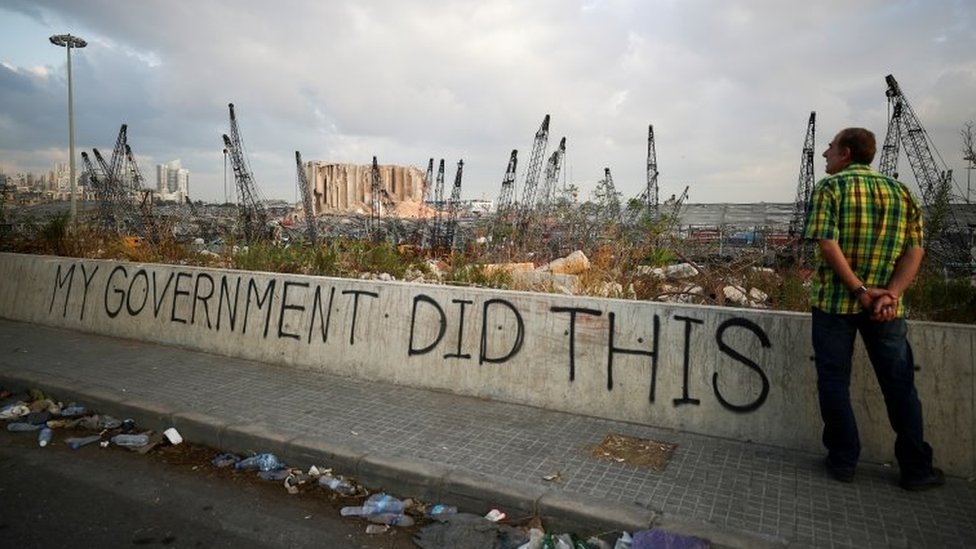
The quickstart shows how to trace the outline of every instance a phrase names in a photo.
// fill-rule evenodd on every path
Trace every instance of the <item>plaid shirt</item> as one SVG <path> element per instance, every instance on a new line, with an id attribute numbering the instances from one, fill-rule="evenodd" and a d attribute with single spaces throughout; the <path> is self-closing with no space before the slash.
<path id="1" fill-rule="evenodd" d="M 893 274 L 896 261 L 907 248 L 922 246 L 922 212 L 916 200 L 904 184 L 882 174 L 863 164 L 850 164 L 847 168 L 818 182 L 811 196 L 804 233 L 804 238 L 816 240 L 836 240 L 853 271 L 867 287 L 885 287 Z M 811 305 L 826 312 L 838 314 L 853 314 L 861 312 L 862 306 L 820 255 L 818 250 L 818 264 L 811 288 Z M 904 316 L 904 306 L 899 299 L 896 316 Z"/>

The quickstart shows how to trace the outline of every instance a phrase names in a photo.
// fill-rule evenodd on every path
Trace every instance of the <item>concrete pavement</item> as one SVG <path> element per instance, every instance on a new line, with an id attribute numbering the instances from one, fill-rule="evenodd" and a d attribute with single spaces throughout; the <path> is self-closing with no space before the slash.
<path id="1" fill-rule="evenodd" d="M 327 465 L 373 489 L 384 489 L 399 496 L 458 504 L 462 510 L 483 514 L 495 506 L 513 516 L 540 514 L 549 529 L 587 534 L 616 529 L 634 530 L 654 526 L 710 538 L 719 547 L 970 547 L 976 543 L 976 482 L 952 477 L 942 489 L 912 494 L 897 487 L 897 468 L 864 462 L 853 485 L 836 483 L 821 468 L 821 455 L 430 391 L 108 337 L 0 319 L 0 384 L 40 388 L 65 402 L 74 401 L 117 417 L 131 417 L 148 429 L 175 426 L 187 440 L 238 453 L 273 451 L 295 466 Z M 610 432 L 677 445 L 663 472 L 592 457 L 591 452 Z"/>

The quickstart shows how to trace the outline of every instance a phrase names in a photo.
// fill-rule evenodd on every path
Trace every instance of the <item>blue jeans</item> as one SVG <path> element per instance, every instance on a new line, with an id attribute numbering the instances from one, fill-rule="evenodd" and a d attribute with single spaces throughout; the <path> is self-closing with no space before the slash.
<path id="1" fill-rule="evenodd" d="M 812 336 L 818 380 L 817 384 L 821 413 L 824 424 L 822 440 L 828 451 L 828 459 L 833 467 L 855 469 L 860 453 L 860 444 L 856 422 L 851 404 L 849 389 L 855 338 L 860 333 L 873 367 L 884 398 L 890 423 L 896 434 L 895 455 L 900 467 L 902 478 L 915 479 L 929 475 L 932 470 L 932 448 L 924 441 L 922 410 L 914 383 L 914 362 L 911 347 L 907 340 L 907 323 L 903 318 L 887 322 L 873 322 L 866 312 L 858 314 L 833 314 L 814 308 L 812 314 Z"/>

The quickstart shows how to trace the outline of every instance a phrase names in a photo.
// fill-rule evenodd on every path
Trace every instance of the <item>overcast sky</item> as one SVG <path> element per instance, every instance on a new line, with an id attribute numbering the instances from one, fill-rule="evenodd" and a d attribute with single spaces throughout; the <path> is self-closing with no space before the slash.
<path id="1" fill-rule="evenodd" d="M 458 159 L 465 160 L 462 197 L 497 199 L 511 149 L 519 149 L 518 194 L 538 127 L 546 113 L 552 115 L 548 156 L 564 135 L 567 139 L 566 178 L 588 196 L 608 166 L 624 197 L 637 196 L 646 184 L 647 127 L 654 126 L 662 198 L 690 186 L 690 202 L 790 202 L 795 196 L 808 113 L 817 111 L 816 174 L 823 175 L 822 151 L 838 128 L 855 125 L 869 127 L 883 141 L 888 113 L 884 77 L 893 73 L 964 193 L 967 177 L 959 133 L 966 121 L 976 121 L 976 3 L 971 0 L 822 0 L 818 2 L 669 0 L 277 0 L 87 0 L 3 0 L 0 15 L 0 167 L 5 173 L 43 172 L 68 159 L 66 51 L 48 43 L 50 34 L 74 33 L 88 41 L 88 48 L 72 51 L 77 152 L 94 147 L 111 152 L 121 123 L 128 123 L 129 142 L 149 183 L 155 187 L 155 165 L 179 158 L 190 173 L 190 196 L 208 201 L 224 199 L 223 133 L 229 133 L 227 103 L 234 102 L 245 146 L 260 194 L 267 198 L 296 199 L 295 150 L 306 160 L 344 163 L 413 165 L 425 171 L 428 158 L 445 158 L 451 182 Z M 903 157 L 901 173 L 911 173 Z"/>

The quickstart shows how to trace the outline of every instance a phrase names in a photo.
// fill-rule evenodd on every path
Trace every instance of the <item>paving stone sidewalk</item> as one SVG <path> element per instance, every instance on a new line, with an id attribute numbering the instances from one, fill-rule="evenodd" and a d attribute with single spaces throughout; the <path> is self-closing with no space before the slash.
<path id="1" fill-rule="evenodd" d="M 557 532 L 657 526 L 711 538 L 720 547 L 976 547 L 976 482 L 950 477 L 945 488 L 913 494 L 896 487 L 897 469 L 878 464 L 862 464 L 853 485 L 836 483 L 823 472 L 820 455 L 551 411 L 184 350 L 178 348 L 67 331 L 0 319 L 0 383 L 37 386 L 60 398 L 85 399 L 101 411 L 135 417 L 141 423 L 158 428 L 175 424 L 186 439 L 232 451 L 276 451 L 298 466 L 321 464 L 355 476 L 370 488 L 384 488 L 400 496 L 443 500 L 480 514 L 495 506 L 510 513 L 539 513 Z M 678 445 L 663 472 L 592 457 L 592 450 L 609 432 Z"/>

